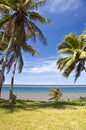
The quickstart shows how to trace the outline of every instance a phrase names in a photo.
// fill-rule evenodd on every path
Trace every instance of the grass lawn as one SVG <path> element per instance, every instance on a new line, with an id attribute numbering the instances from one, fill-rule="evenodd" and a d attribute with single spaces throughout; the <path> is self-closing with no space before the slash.
<path id="1" fill-rule="evenodd" d="M 11 107 L 9 107 L 8 102 L 9 101 L 4 100 L 0 100 L 0 130 L 86 130 L 86 106 L 82 104 L 86 104 L 86 102 L 77 101 L 61 102 L 55 103 L 57 102 L 41 102 L 29 101 L 25 101 L 17 100 L 15 104 Z"/>

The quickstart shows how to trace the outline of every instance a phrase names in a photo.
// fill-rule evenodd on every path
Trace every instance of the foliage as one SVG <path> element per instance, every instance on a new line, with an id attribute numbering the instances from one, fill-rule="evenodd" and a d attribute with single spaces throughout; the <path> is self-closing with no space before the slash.
<path id="1" fill-rule="evenodd" d="M 48 19 L 40 14 L 36 11 L 34 10 L 37 10 L 39 6 L 43 4 L 44 2 L 45 4 L 45 0 L 37 0 L 39 1 L 31 0 L 21 0 L 21 2 L 19 1 L 15 1 L 17 2 L 13 1 L 8 0 L 1 2 L 0 6 L 0 10 L 5 14 L 3 15 L 2 16 L 0 20 L 0 26 L 3 31 L 3 27 L 4 27 L 4 31 L 3 36 L 1 40 L 1 45 L 3 44 L 4 38 L 8 38 L 12 36 L 11 35 L 13 27 L 15 27 L 16 46 L 19 47 L 24 47 L 26 44 L 26 34 L 31 33 L 32 37 L 33 35 L 34 40 L 36 40 L 36 37 L 35 32 L 38 32 L 39 39 L 46 45 L 47 43 L 46 39 L 41 31 L 36 24 L 35 20 L 40 22 L 41 23 L 45 23 L 49 22 L 49 19 Z M 3 6 L 3 11 L 2 9 Z"/>
<path id="2" fill-rule="evenodd" d="M 57 101 L 62 97 L 62 93 L 61 93 L 60 89 L 56 88 L 55 89 L 51 89 L 49 95 L 52 96 L 49 100 L 53 100 Z"/>
<path id="3" fill-rule="evenodd" d="M 62 43 L 58 45 L 58 50 L 59 54 L 63 54 L 63 57 L 62 57 L 58 59 L 56 64 L 57 64 L 58 67 L 56 68 L 61 71 L 62 71 L 62 75 L 65 77 L 68 77 L 72 72 L 73 71 L 75 70 L 75 82 L 80 75 L 82 71 L 86 71 L 85 63 L 86 59 L 86 32 L 85 32 L 79 36 L 75 35 L 77 34 L 72 33 L 68 34 L 69 35 L 64 36 L 64 39 Z"/>
<path id="4" fill-rule="evenodd" d="M 34 38 L 34 43 L 36 40 L 37 35 L 40 41 L 41 40 L 43 44 L 47 44 L 46 38 L 44 36 L 42 32 L 36 24 L 35 20 L 36 21 L 39 21 L 41 23 L 46 23 L 50 21 L 50 20 L 43 16 L 37 12 L 37 9 L 41 6 L 47 1 L 45 0 L 37 0 L 39 1 L 31 0 L 25 0 L 17 1 L 19 0 L 14 1 L 6 0 L 2 1 L 2 0 L 0 2 L 0 11 L 2 14 L 0 20 L 0 29 L 3 30 L 0 36 L 0 50 L 3 51 L 7 49 L 9 41 L 12 35 L 11 36 L 14 27 L 14 36 L 11 47 L 9 53 L 8 58 L 10 58 L 6 61 L 8 61 L 8 73 L 13 62 L 16 56 L 17 60 L 18 58 L 19 64 L 19 72 L 23 71 L 22 70 L 23 64 L 23 60 L 21 52 L 21 49 L 25 50 L 23 51 L 31 52 L 33 56 L 35 54 L 39 54 L 33 47 L 29 45 L 29 42 L 27 42 L 28 37 L 29 38 Z M 11 56 L 9 56 L 10 54 L 11 52 Z"/>
<path id="5" fill-rule="evenodd" d="M 43 23 L 47 23 L 51 21 L 37 12 L 37 9 L 41 6 L 47 1 L 45 0 L 0 0 L 0 11 L 1 15 L 0 20 L 0 28 L 2 31 L 2 33 L 0 37 L 0 50 L 4 52 L 5 52 L 3 57 L 1 60 L 2 69 L 1 72 L 1 77 L 3 77 L 5 70 L 6 66 L 7 68 L 7 73 L 9 72 L 13 64 L 15 64 L 15 63 L 15 60 L 17 65 L 17 61 L 18 62 L 18 66 L 19 74 L 22 70 L 23 66 L 24 62 L 23 64 L 22 50 L 30 52 L 32 55 L 33 56 L 35 54 L 40 54 L 31 46 L 30 45 L 28 41 L 27 43 L 27 36 L 30 35 L 34 40 L 35 43 L 36 39 L 36 35 L 39 39 L 45 45 L 47 45 L 47 41 L 45 37 L 40 29 L 36 24 L 36 21 L 43 24 Z M 13 75 L 11 79 L 11 90 L 13 90 L 12 87 L 13 87 L 15 71 L 16 69 L 16 64 L 15 66 L 15 68 L 13 71 Z M 1 92 L 2 85 L 3 83 L 3 78 L 0 83 L 0 94 Z M 37 35 L 35 34 L 37 33 Z"/>

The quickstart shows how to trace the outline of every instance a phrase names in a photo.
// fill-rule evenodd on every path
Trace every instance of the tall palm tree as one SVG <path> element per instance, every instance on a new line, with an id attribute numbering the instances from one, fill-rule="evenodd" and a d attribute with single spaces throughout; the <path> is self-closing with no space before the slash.
<path id="1" fill-rule="evenodd" d="M 10 104 L 14 103 L 13 102 L 13 96 L 14 98 L 13 93 L 14 78 L 16 69 L 16 65 L 18 65 L 18 72 L 21 73 L 23 68 L 24 62 L 23 60 L 21 48 L 20 48 L 16 50 L 14 50 L 14 52 L 10 58 L 8 62 L 7 69 L 9 70 L 6 72 L 9 72 L 13 64 L 13 69 L 12 73 L 11 82 L 10 88 L 9 99 Z M 28 46 L 24 49 L 33 55 L 36 54 L 38 54 L 38 52 L 33 48 L 29 45 L 30 46 L 26 45 Z"/>
<path id="2" fill-rule="evenodd" d="M 36 38 L 35 32 L 38 32 L 38 36 L 41 41 L 46 45 L 47 43 L 46 39 L 43 34 L 39 28 L 35 23 L 37 21 L 39 21 L 41 23 L 45 23 L 50 21 L 45 17 L 40 14 L 36 11 L 39 7 L 39 6 L 43 5 L 46 1 L 47 0 L 11 0 L 0 0 L 0 12 L 2 12 L 1 18 L 0 21 L 0 26 L 1 30 L 5 29 L 4 30 L 3 36 L 0 41 L 0 48 L 4 42 L 4 39 L 10 39 L 8 46 L 6 50 L 6 55 L 5 53 L 4 59 L 2 65 L 1 76 L 3 77 L 5 69 L 6 63 L 8 57 L 9 51 L 14 41 L 14 37 L 16 37 L 16 42 L 15 44 L 17 48 L 20 48 L 22 46 L 24 49 L 26 45 L 26 39 L 27 41 L 26 35 L 30 32 L 33 37 L 35 42 Z M 2 88 L 2 83 L 3 83 L 1 80 L 0 84 L 0 88 Z"/>
<path id="3" fill-rule="evenodd" d="M 72 33 L 65 36 L 63 41 L 62 43 L 58 45 L 58 51 L 59 53 L 64 55 L 64 57 L 59 58 L 57 61 L 57 65 L 59 70 L 62 71 L 62 75 L 65 77 L 68 77 L 71 73 L 71 72 L 75 70 L 75 82 L 80 75 L 83 70 L 86 71 L 85 63 L 86 59 L 86 34 L 85 32 L 79 36 L 75 35 L 77 34 Z"/>
<path id="4" fill-rule="evenodd" d="M 10 58 L 7 68 L 8 66 L 8 73 L 9 71 L 12 66 L 13 63 L 13 68 L 11 80 L 10 91 L 9 96 L 9 100 L 10 104 L 12 104 L 14 99 L 12 98 L 14 98 L 13 93 L 13 92 L 14 78 L 16 69 L 16 65 L 18 65 L 18 72 L 21 73 L 23 68 L 24 63 L 22 55 L 21 50 L 16 50 L 16 54 L 13 59 L 13 57 Z M 29 48 L 26 48 L 28 52 L 31 52 L 33 56 L 36 52 L 35 49 L 33 49 L 30 45 Z M 11 61 L 11 65 L 10 63 Z M 11 60 L 11 58 L 12 58 L 12 59 Z"/>
<path id="5" fill-rule="evenodd" d="M 23 47 L 25 48 L 20 47 L 16 47 L 16 45 L 17 44 L 13 43 L 10 49 L 8 56 L 8 61 L 6 62 L 7 74 L 9 72 L 13 65 L 13 68 L 11 80 L 10 90 L 9 97 L 9 103 L 12 104 L 13 102 L 13 96 L 14 98 L 13 94 L 13 90 L 14 78 L 16 69 L 16 65 L 18 65 L 18 72 L 21 73 L 22 72 L 23 64 L 24 64 L 22 54 L 22 50 L 26 52 L 28 52 L 32 54 L 32 57 L 35 53 L 36 54 L 40 56 L 40 53 L 39 55 L 38 51 L 35 50 L 32 46 L 28 45 L 28 43 L 25 44 L 27 45 Z M 6 40 L 5 43 L 2 44 L 2 47 L 0 51 L 4 52 L 3 51 L 7 48 L 8 45 Z M 29 37 L 27 38 L 31 38 L 31 34 L 27 36 Z M 1 63 L 2 65 L 3 59 L 2 57 L 0 65 Z M 15 38 L 15 43 L 16 41 L 16 36 Z"/>

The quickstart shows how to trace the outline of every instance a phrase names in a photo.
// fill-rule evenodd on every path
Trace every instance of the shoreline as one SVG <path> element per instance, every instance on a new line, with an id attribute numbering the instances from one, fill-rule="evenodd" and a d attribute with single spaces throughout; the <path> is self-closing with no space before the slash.
<path id="1" fill-rule="evenodd" d="M 27 100 L 40 101 L 50 101 L 48 100 L 52 97 L 48 95 L 50 94 L 48 93 L 30 93 L 24 92 L 26 93 L 22 92 L 24 93 L 14 93 L 17 97 L 17 99 L 22 100 Z M 86 92 L 84 93 L 63 93 L 63 95 L 60 99 L 60 101 L 63 100 L 61 101 L 72 100 L 77 100 L 81 98 L 79 97 L 86 97 Z M 9 93 L 7 92 L 2 92 L 1 97 L 1 98 L 5 99 L 9 99 Z"/>

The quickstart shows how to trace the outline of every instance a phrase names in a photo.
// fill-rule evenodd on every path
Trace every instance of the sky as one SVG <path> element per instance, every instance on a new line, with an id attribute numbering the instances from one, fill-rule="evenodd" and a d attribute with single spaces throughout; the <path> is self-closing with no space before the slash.
<path id="1" fill-rule="evenodd" d="M 49 24 L 43 24 L 37 23 L 37 24 L 40 28 L 45 36 L 47 40 L 48 45 L 46 46 L 45 46 L 37 39 L 36 43 L 31 43 L 36 50 L 41 54 L 41 57 L 37 56 L 33 56 L 33 58 L 30 54 L 26 53 L 23 53 L 24 65 L 22 73 L 20 74 L 16 71 L 14 84 L 15 83 L 16 84 L 37 85 L 73 85 L 80 84 L 78 85 L 84 84 L 82 85 L 86 84 L 85 77 L 86 76 L 85 72 L 82 72 L 81 76 L 78 79 L 76 83 L 74 83 L 74 77 L 75 73 L 74 72 L 68 77 L 70 78 L 64 78 L 61 73 L 57 69 L 56 62 L 60 56 L 57 51 L 57 47 L 62 41 L 64 36 L 72 32 L 78 35 L 80 35 L 83 31 L 86 26 L 86 1 L 84 0 L 47 0 L 46 4 L 43 7 L 39 8 L 38 12 L 47 17 L 51 20 L 51 23 Z M 9 84 L 11 80 L 11 72 L 8 74 L 6 74 L 5 83 L 5 84 Z"/>

